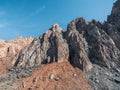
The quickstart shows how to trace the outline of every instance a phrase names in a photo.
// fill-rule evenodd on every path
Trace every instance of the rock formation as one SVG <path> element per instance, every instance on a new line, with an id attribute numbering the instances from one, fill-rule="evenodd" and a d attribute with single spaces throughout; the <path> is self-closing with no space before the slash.
<path id="1" fill-rule="evenodd" d="M 58 24 L 54 24 L 48 31 L 41 36 L 34 39 L 31 44 L 28 45 L 17 54 L 12 61 L 13 65 L 12 69 L 9 70 L 8 73 L 13 74 L 19 79 L 26 77 L 31 76 L 33 72 L 37 69 L 42 68 L 51 63 L 56 62 L 58 65 L 61 61 L 62 63 L 66 61 L 70 62 L 72 66 L 76 68 L 76 67 L 82 70 L 86 73 L 87 78 L 91 83 L 94 89 L 95 90 L 120 90 L 120 0 L 119 0 L 114 4 L 113 9 L 111 15 L 108 16 L 108 20 L 106 22 L 102 23 L 93 19 L 91 22 L 87 22 L 86 20 L 82 18 L 78 18 L 72 21 L 68 24 L 67 29 L 66 31 L 62 30 L 62 29 Z M 9 52 L 9 53 L 11 56 L 11 52 Z M 10 50 L 12 49 L 8 49 L 8 51 Z"/>
<path id="2" fill-rule="evenodd" d="M 16 57 L 16 61 L 17 60 L 14 66 L 16 67 L 20 67 L 27 68 L 39 66 L 43 64 L 44 66 L 44 64 L 48 64 L 52 62 L 61 62 L 65 60 L 68 60 L 69 55 L 69 51 L 67 42 L 63 37 L 63 32 L 61 27 L 57 24 L 56 24 L 52 26 L 52 28 L 45 33 L 44 32 L 43 36 L 38 37 L 33 40 L 34 41 L 19 53 L 18 57 Z"/>
<path id="3" fill-rule="evenodd" d="M 85 38 L 83 37 L 83 33 L 80 34 L 79 32 L 80 31 L 78 30 L 83 28 L 87 26 L 85 25 L 89 24 L 82 18 L 79 18 L 73 21 L 69 24 L 66 32 L 65 35 L 66 38 L 68 43 L 70 52 L 70 56 L 69 58 L 72 65 L 75 66 L 79 67 L 84 70 L 87 71 L 91 70 L 92 69 L 92 65 L 88 56 L 88 43 L 87 43 Z M 76 26 L 77 26 L 81 27 L 78 29 Z M 79 30 L 81 31 L 83 30 Z"/>

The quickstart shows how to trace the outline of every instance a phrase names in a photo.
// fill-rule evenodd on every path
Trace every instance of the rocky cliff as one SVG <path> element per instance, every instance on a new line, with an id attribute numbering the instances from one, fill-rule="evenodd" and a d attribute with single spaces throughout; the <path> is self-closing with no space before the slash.
<path id="1" fill-rule="evenodd" d="M 114 5 L 112 10 L 111 15 L 108 16 L 108 20 L 106 22 L 102 23 L 93 19 L 91 22 L 87 22 L 86 20 L 82 18 L 78 18 L 70 22 L 67 27 L 67 30 L 65 31 L 57 24 L 55 24 L 45 33 L 43 35 L 36 38 L 32 41 L 32 43 L 27 46 L 19 52 L 15 58 L 14 56 L 13 63 L 14 61 L 13 66 L 9 73 L 11 73 L 11 72 L 15 74 L 17 78 L 21 78 L 31 76 L 34 71 L 39 68 L 45 67 L 45 66 L 54 62 L 57 62 L 58 64 L 62 62 L 68 61 L 74 67 L 76 67 L 82 70 L 86 73 L 86 76 L 89 82 L 91 82 L 92 87 L 96 90 L 120 90 L 120 26 L 119 28 L 120 22 L 120 0 L 118 0 Z"/>

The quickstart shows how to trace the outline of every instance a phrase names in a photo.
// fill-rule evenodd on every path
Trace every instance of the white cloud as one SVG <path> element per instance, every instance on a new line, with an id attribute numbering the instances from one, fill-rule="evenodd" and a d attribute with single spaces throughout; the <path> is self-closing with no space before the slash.
<path id="1" fill-rule="evenodd" d="M 44 5 L 41 7 L 40 7 L 30 14 L 30 16 L 34 16 L 38 14 L 46 8 L 46 6 Z"/>

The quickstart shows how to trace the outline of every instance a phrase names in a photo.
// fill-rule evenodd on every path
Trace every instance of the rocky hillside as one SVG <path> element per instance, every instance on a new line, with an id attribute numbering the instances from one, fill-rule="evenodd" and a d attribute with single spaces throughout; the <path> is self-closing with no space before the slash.
<path id="1" fill-rule="evenodd" d="M 13 63 L 14 61 L 13 66 L 12 68 L 8 70 L 7 75 L 3 76 L 1 76 L 0 80 L 0 84 L 2 88 L 2 90 L 9 90 L 5 88 L 8 88 L 8 86 L 10 90 L 16 89 L 13 87 L 20 88 L 21 90 L 35 90 L 39 89 L 48 90 L 46 89 L 53 90 L 67 90 L 67 86 L 71 86 L 68 90 L 93 90 L 120 90 L 120 26 L 119 28 L 120 22 L 120 0 L 117 0 L 113 7 L 111 14 L 111 15 L 108 16 L 108 20 L 106 22 L 102 23 L 93 19 L 91 22 L 87 22 L 86 20 L 82 18 L 78 18 L 72 21 L 68 24 L 67 29 L 66 31 L 61 28 L 59 24 L 54 24 L 48 31 L 41 36 L 38 37 L 34 39 L 32 43 L 28 45 L 17 54 L 12 61 Z M 60 73 L 64 71 L 60 65 L 66 62 L 71 63 L 66 67 L 65 68 L 66 71 L 68 67 L 71 67 L 71 72 L 67 71 L 63 74 Z M 66 73 L 70 73 L 67 78 L 66 81 L 67 84 L 60 87 L 55 87 L 56 83 L 59 83 L 56 85 L 61 85 L 61 80 L 64 81 Z M 56 81 L 55 74 L 63 79 L 59 80 L 55 83 L 55 81 L 51 81 L 51 82 L 53 86 L 48 87 L 50 88 L 45 87 L 45 85 L 50 85 L 50 80 L 48 79 L 55 79 Z M 79 76 L 75 79 L 69 75 L 74 72 L 77 73 L 75 76 L 81 74 L 76 72 L 80 71 L 81 73 L 81 69 L 84 75 Z M 77 83 L 78 83 L 82 85 L 77 79 L 81 79 L 83 81 L 82 82 L 86 82 L 85 85 L 90 88 L 89 89 L 84 86 L 79 86 Z M 52 70 L 56 72 L 61 69 L 63 70 L 59 72 L 59 74 L 54 72 L 53 76 L 47 77 L 52 74 L 51 69 Z M 36 75 L 41 78 L 37 79 L 39 80 L 34 82 L 34 78 Z M 13 80 L 18 80 L 17 85 Z M 28 86 L 23 84 L 23 82 L 27 83 L 29 85 Z M 56 63 L 57 66 L 55 68 L 53 63 Z M 78 69 L 74 71 L 75 68 L 80 68 Z M 76 83 L 71 80 L 76 80 Z M 84 76 L 86 76 L 85 78 L 80 78 Z M 5 82 L 7 83 L 3 83 L 3 81 Z M 29 83 L 29 82 L 29 81 L 33 83 Z M 70 66 L 69 65 L 72 65 L 72 67 Z M 45 71 L 48 70 L 48 72 Z M 13 83 L 13 85 L 10 84 Z M 42 84 L 45 83 L 44 85 Z M 64 64 L 63 65 L 64 68 Z"/>
<path id="2" fill-rule="evenodd" d="M 29 37 L 31 38 L 27 38 L 25 39 L 21 37 L 17 38 L 18 39 L 8 41 L 0 40 L 0 67 L 1 65 L 0 71 L 0 75 L 1 73 L 2 75 L 3 71 L 4 73 L 7 67 L 7 66 L 11 65 L 9 63 L 11 62 L 11 58 L 12 60 L 15 56 L 16 55 L 20 52 L 19 51 L 32 42 L 33 38 Z"/>

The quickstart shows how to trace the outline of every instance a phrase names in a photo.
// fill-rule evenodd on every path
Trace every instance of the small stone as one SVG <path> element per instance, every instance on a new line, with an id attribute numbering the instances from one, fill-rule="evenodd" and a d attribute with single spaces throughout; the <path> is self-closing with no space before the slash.
<path id="1" fill-rule="evenodd" d="M 58 81 L 61 79 L 58 77 L 56 77 L 55 80 Z"/>
<path id="2" fill-rule="evenodd" d="M 73 76 L 76 77 L 78 75 L 74 73 Z"/>
<path id="3" fill-rule="evenodd" d="M 52 79 L 50 80 L 54 79 L 54 74 L 51 74 L 49 77 L 49 79 Z"/>
<path id="4" fill-rule="evenodd" d="M 94 80 L 96 81 L 94 82 L 99 83 L 99 80 L 97 79 Z"/>

